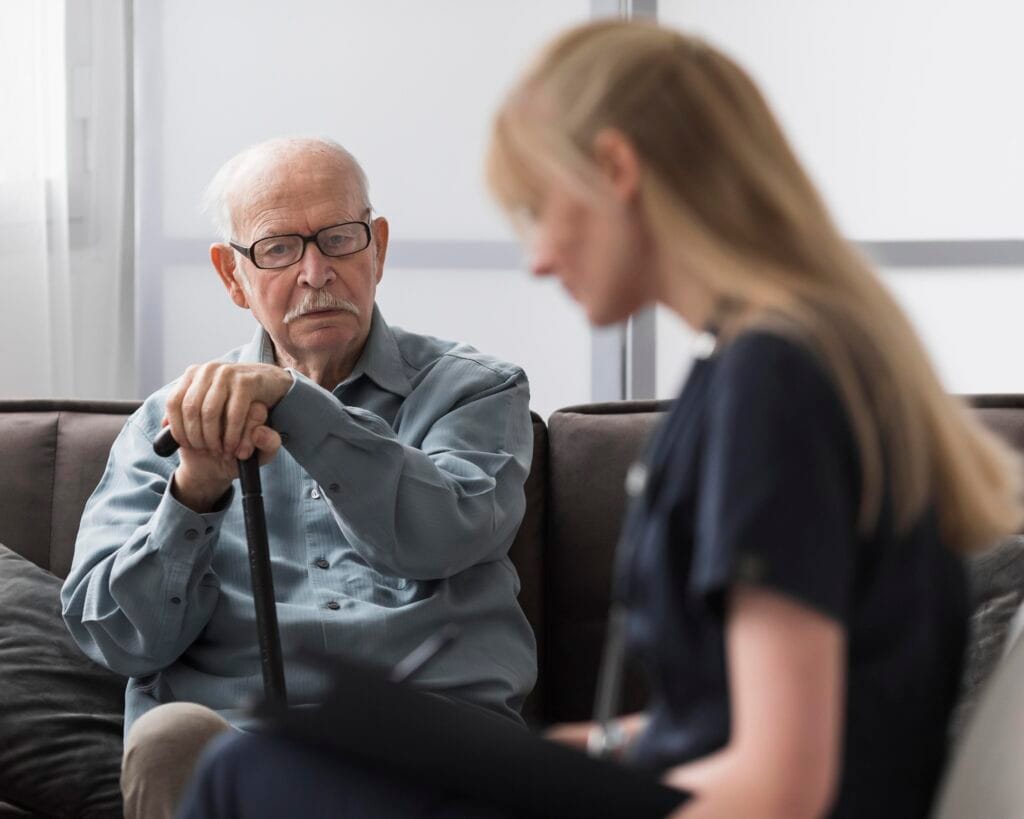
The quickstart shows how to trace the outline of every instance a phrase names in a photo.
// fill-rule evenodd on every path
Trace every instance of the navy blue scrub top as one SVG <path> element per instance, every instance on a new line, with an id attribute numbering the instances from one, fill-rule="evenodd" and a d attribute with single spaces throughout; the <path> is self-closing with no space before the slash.
<path id="1" fill-rule="evenodd" d="M 738 581 L 772 589 L 842 624 L 847 636 L 847 686 L 841 783 L 830 818 L 925 817 L 945 757 L 947 722 L 958 688 L 966 633 L 967 597 L 962 562 L 941 544 L 933 508 L 906 533 L 896 533 L 888 490 L 877 529 L 869 536 L 859 535 L 860 469 L 849 419 L 831 380 L 812 353 L 793 340 L 761 330 L 747 332 L 695 363 L 683 390 L 648 449 L 645 484 L 634 499 L 625 530 L 619 570 L 620 588 L 630 610 L 627 643 L 645 668 L 650 686 L 649 726 L 631 753 L 632 763 L 659 770 L 701 757 L 725 746 L 731 730 L 724 634 L 726 592 Z"/>

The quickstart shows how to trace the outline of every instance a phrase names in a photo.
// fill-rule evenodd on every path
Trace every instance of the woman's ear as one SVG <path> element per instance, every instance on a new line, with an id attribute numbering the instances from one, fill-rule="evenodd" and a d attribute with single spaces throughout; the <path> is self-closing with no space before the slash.
<path id="1" fill-rule="evenodd" d="M 593 151 L 595 162 L 601 174 L 609 184 L 616 197 L 625 203 L 633 200 L 639 191 L 641 171 L 640 163 L 636 148 L 628 136 L 616 129 L 608 127 L 600 130 L 593 139 Z"/>

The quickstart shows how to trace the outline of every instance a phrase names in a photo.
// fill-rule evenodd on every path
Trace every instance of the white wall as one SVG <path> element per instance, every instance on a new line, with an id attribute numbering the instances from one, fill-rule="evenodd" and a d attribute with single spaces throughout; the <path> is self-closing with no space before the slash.
<path id="1" fill-rule="evenodd" d="M 243 145 L 280 133 L 323 133 L 343 141 L 359 156 L 370 176 L 374 205 L 392 221 L 393 252 L 378 298 L 390 321 L 408 328 L 465 341 L 524 365 L 532 378 L 535 409 L 542 413 L 590 398 L 590 330 L 557 288 L 528 281 L 511 246 L 512 238 L 482 187 L 481 161 L 489 117 L 504 89 L 534 51 L 558 29 L 589 17 L 595 6 L 586 0 L 525 0 L 512 4 L 400 0 L 333 3 L 297 0 L 286 8 L 270 0 L 159 0 L 137 4 L 141 388 L 145 391 L 177 375 L 188 363 L 213 357 L 245 340 L 254 325 L 225 298 L 205 259 L 211 230 L 197 207 L 203 185 L 221 162 Z M 659 0 L 661 21 L 698 31 L 733 54 L 760 82 L 848 237 L 860 241 L 1024 239 L 1024 149 L 1024 106 L 1018 104 L 1018 78 L 1024 75 L 1024 4 L 993 0 L 872 0 Z M 1015 350 L 1024 348 L 1024 321 L 1018 320 L 1024 267 L 888 268 L 880 271 L 921 331 L 950 390 L 961 392 L 1024 391 L 1024 368 L 1016 366 Z M 673 396 L 687 368 L 689 332 L 663 310 L 657 313 L 657 394 Z"/>
<path id="2" fill-rule="evenodd" d="M 1024 4 L 999 0 L 913 0 L 853 2 L 845 0 L 660 0 L 660 20 L 700 33 L 726 50 L 748 69 L 765 92 L 848 237 L 862 241 L 1024 239 L 1024 106 L 1020 102 L 1020 79 L 1024 74 Z M 949 389 L 959 392 L 1024 392 L 1024 370 L 1017 361 L 1017 351 L 1024 348 L 1024 266 L 1017 268 L 889 268 L 881 273 L 916 323 Z M 659 395 L 669 396 L 685 366 L 685 333 L 665 321 L 659 329 Z"/>
<path id="3" fill-rule="evenodd" d="M 490 117 L 504 89 L 551 34 L 591 15 L 588 0 L 522 0 L 509 4 L 455 0 L 376 0 L 372 3 L 258 0 L 149 0 L 137 5 L 137 24 L 141 358 L 144 391 L 178 375 L 190 362 L 210 359 L 248 339 L 254 325 L 223 293 L 205 258 L 212 231 L 198 207 L 202 189 L 221 162 L 248 144 L 280 134 L 322 134 L 340 140 L 358 157 L 369 175 L 374 209 L 390 219 L 392 250 L 378 298 L 387 320 L 409 329 L 461 340 L 525 366 L 531 379 L 534 409 L 542 414 L 589 398 L 589 331 L 575 308 L 554 288 L 530 282 L 519 267 L 510 232 L 483 189 L 482 163 Z"/>
<path id="4" fill-rule="evenodd" d="M 1020 358 L 1024 346 L 1024 267 L 1019 268 L 933 269 L 902 269 L 898 272 L 884 272 L 885 279 L 917 326 L 947 388 L 961 394 L 994 393 L 1024 393 L 1024 367 Z"/>

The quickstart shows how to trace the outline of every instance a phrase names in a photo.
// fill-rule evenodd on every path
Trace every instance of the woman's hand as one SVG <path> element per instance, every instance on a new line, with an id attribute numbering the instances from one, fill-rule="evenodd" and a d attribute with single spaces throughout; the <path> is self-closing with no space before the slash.
<path id="1" fill-rule="evenodd" d="M 582 722 L 562 723 L 551 726 L 544 733 L 545 738 L 584 752 L 586 751 L 588 737 L 595 724 L 589 721 Z"/>
<path id="2" fill-rule="evenodd" d="M 582 752 L 586 752 L 590 735 L 597 728 L 597 723 L 590 721 L 585 722 L 563 723 L 552 726 L 545 733 L 546 738 L 573 748 Z M 616 718 L 619 728 L 624 734 L 624 749 L 629 747 L 646 726 L 647 716 L 643 711 Z"/>

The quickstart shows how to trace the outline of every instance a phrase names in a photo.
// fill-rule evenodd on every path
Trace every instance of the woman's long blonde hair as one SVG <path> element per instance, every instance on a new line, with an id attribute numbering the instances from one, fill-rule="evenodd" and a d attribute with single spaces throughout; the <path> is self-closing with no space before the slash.
<path id="1" fill-rule="evenodd" d="M 592 190 L 599 180 L 592 153 L 596 135 L 610 127 L 629 137 L 643 165 L 640 204 L 655 238 L 724 305 L 720 328 L 729 335 L 754 325 L 771 325 L 805 343 L 820 359 L 843 399 L 859 450 L 862 479 L 859 526 L 867 534 L 877 522 L 887 482 L 891 488 L 896 524 L 905 531 L 934 500 L 944 541 L 957 551 L 972 552 L 1017 529 L 1022 519 L 1021 468 L 1014 454 L 991 434 L 960 401 L 946 395 L 911 324 L 862 256 L 841 236 L 757 88 L 741 68 L 702 40 L 648 23 L 611 21 L 588 24 L 568 31 L 551 44 L 513 90 L 497 114 L 487 163 L 491 188 L 510 213 L 536 205 L 546 179 L 556 175 L 582 189 Z"/>

